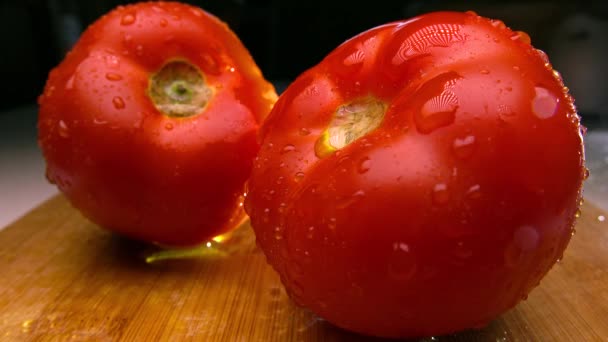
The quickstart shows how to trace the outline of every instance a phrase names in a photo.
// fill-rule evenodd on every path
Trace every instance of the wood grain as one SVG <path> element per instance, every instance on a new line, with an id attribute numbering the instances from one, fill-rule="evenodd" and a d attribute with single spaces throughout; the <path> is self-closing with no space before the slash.
<path id="1" fill-rule="evenodd" d="M 377 340 L 345 332 L 319 319 L 309 312 L 296 306 L 289 300 L 276 275 L 266 263 L 263 255 L 255 246 L 251 230 L 247 227 L 235 233 L 235 237 L 222 247 L 228 254 L 188 260 L 177 260 L 146 263 L 144 258 L 154 251 L 148 246 L 121 238 L 99 229 L 73 209 L 61 195 L 43 204 L 18 221 L 0 232 L 0 341 L 350 341 Z M 597 220 L 600 215 L 608 215 L 586 203 L 575 234 L 562 262 L 555 267 L 525 301 L 483 329 L 435 338 L 440 341 L 608 341 L 608 222 Z"/>

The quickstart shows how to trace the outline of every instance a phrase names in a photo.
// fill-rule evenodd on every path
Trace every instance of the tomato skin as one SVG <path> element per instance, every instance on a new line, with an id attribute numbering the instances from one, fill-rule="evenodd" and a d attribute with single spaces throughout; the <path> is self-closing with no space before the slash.
<path id="1" fill-rule="evenodd" d="M 58 67 L 51 71 L 43 94 L 39 99 L 39 143 L 47 163 L 47 176 L 85 216 L 103 227 L 137 239 L 173 246 L 193 245 L 232 228 L 244 215 L 241 205 L 243 190 L 259 146 L 256 139 L 258 126 L 270 110 L 276 99 L 274 88 L 267 82 L 244 46 L 226 24 L 200 9 L 188 5 L 168 2 L 151 2 L 119 7 L 92 24 Z M 186 61 L 200 70 L 213 95 L 200 114 L 187 117 L 169 117 L 157 109 L 148 94 L 152 75 L 170 61 Z"/>
<path id="2" fill-rule="evenodd" d="M 530 45 L 528 36 L 472 13 L 439 12 L 374 28 L 345 42 L 288 87 L 261 128 L 262 144 L 250 179 L 245 204 L 260 246 L 293 299 L 339 327 L 364 334 L 387 337 L 416 337 L 446 334 L 469 328 L 480 327 L 523 300 L 561 256 L 571 237 L 585 175 L 583 146 L 579 120 L 572 101 L 558 74 L 554 73 L 545 55 Z M 342 106 L 369 95 L 388 104 L 381 126 L 328 155 L 319 157 L 315 146 Z"/>

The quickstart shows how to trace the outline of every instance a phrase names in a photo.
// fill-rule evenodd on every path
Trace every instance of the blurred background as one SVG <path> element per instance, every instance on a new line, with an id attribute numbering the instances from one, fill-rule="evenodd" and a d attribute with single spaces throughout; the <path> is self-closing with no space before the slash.
<path id="1" fill-rule="evenodd" d="M 608 2 L 600 1 L 406 1 L 348 1 L 212 0 L 202 1 L 183 1 L 203 8 L 221 18 L 237 33 L 269 80 L 281 91 L 300 73 L 317 63 L 336 46 L 359 32 L 384 23 L 438 10 L 473 10 L 481 15 L 502 20 L 511 28 L 528 32 L 534 46 L 547 52 L 555 68 L 560 72 L 576 100 L 577 107 L 589 131 L 586 141 L 588 165 L 592 174 L 586 185 L 585 196 L 608 211 L 608 81 Z M 112 0 L 83 1 L 73 0 L 0 0 L 0 107 L 0 229 L 44 199 L 56 193 L 56 189 L 45 182 L 44 163 L 36 144 L 36 98 L 41 92 L 50 69 L 58 64 L 86 27 L 100 16 L 118 5 L 133 2 Z"/>

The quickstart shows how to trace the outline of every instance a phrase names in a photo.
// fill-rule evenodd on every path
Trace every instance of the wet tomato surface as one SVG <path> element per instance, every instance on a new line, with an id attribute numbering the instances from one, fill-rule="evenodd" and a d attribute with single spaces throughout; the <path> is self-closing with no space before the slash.
<path id="1" fill-rule="evenodd" d="M 566 88 L 544 53 L 532 47 L 527 34 L 510 30 L 501 21 L 482 18 L 473 13 L 441 12 L 380 26 L 350 39 L 328 55 L 323 61 L 300 76 L 282 95 L 261 130 L 262 146 L 254 166 L 245 205 L 260 245 L 272 266 L 276 269 L 293 300 L 340 327 L 365 334 L 392 337 L 407 337 L 443 334 L 484 325 L 526 297 L 561 256 L 571 237 L 585 173 L 579 118 Z"/>

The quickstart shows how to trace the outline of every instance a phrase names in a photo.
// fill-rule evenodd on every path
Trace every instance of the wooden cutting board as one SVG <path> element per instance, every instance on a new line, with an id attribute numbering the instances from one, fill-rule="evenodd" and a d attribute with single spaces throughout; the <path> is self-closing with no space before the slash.
<path id="1" fill-rule="evenodd" d="M 72 209 L 63 196 L 57 196 L 44 203 L 0 233 L 0 341 L 335 341 L 359 341 L 375 340 L 342 331 L 317 318 L 309 312 L 294 305 L 288 298 L 277 277 L 255 245 L 251 230 L 248 226 L 236 232 L 231 240 L 217 248 L 214 242 L 205 257 L 195 259 L 146 262 L 146 257 L 155 251 L 151 247 L 121 238 L 97 228 Z M 600 215 L 608 216 L 591 205 L 585 204 L 574 236 L 562 262 L 555 266 L 529 298 L 482 330 L 466 332 L 427 340 L 460 341 L 608 341 L 608 221 L 601 221 Z"/>

